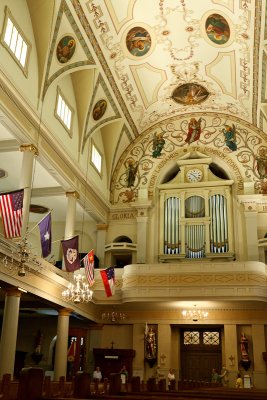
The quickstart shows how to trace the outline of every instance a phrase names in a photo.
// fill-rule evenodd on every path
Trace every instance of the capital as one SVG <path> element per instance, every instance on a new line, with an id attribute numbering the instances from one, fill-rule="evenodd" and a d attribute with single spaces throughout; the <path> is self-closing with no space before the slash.
<path id="1" fill-rule="evenodd" d="M 21 291 L 20 291 L 15 287 L 9 287 L 11 288 L 7 288 L 5 292 L 6 294 L 6 296 L 11 297 L 21 297 Z"/>
<path id="2" fill-rule="evenodd" d="M 73 197 L 79 199 L 79 193 L 76 191 L 72 191 L 74 192 L 66 192 L 66 197 Z"/>
<path id="3" fill-rule="evenodd" d="M 96 224 L 96 227 L 98 231 L 105 230 L 105 232 L 108 228 L 108 224 Z"/>
<path id="4" fill-rule="evenodd" d="M 32 152 L 36 157 L 39 154 L 38 151 L 37 147 L 35 145 L 31 144 L 23 144 L 20 146 L 20 150 L 21 152 L 25 152 L 27 151 Z"/>
<path id="5" fill-rule="evenodd" d="M 69 308 L 63 308 L 64 309 L 60 309 L 58 312 L 59 316 L 70 316 L 70 314 L 71 314 L 73 310 Z"/>

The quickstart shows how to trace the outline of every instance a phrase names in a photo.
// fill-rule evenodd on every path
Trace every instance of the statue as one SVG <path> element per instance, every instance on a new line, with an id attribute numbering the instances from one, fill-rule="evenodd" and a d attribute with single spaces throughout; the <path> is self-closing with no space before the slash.
<path id="1" fill-rule="evenodd" d="M 153 142 L 153 150 L 152 157 L 155 158 L 159 157 L 161 155 L 162 149 L 163 149 L 165 144 L 165 140 L 163 137 L 163 133 L 159 132 L 158 133 L 154 133 Z"/>
<path id="2" fill-rule="evenodd" d="M 245 333 L 242 333 L 240 341 L 241 356 L 241 360 L 240 363 L 245 370 L 247 371 L 249 368 L 251 364 L 251 360 L 249 358 L 249 347 L 248 340 L 245 335 Z"/>
<path id="3" fill-rule="evenodd" d="M 146 336 L 146 357 L 149 358 L 156 358 L 156 337 L 155 333 L 152 328 L 150 328 L 147 333 Z"/>
<path id="4" fill-rule="evenodd" d="M 128 166 L 126 171 L 127 181 L 127 187 L 129 188 L 135 185 L 134 184 L 134 183 L 138 167 L 138 162 L 135 163 L 133 159 L 129 159 L 128 162 Z"/>

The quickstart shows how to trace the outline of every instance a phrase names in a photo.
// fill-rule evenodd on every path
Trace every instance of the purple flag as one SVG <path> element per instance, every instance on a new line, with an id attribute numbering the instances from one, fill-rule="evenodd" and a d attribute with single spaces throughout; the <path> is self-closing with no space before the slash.
<path id="1" fill-rule="evenodd" d="M 73 238 L 61 241 L 62 245 L 64 260 L 66 269 L 68 272 L 72 272 L 80 268 L 80 263 L 78 249 L 78 236 L 73 237 Z"/>
<path id="2" fill-rule="evenodd" d="M 44 258 L 48 256 L 51 252 L 51 211 L 46 217 L 42 219 L 38 225 L 39 227 L 41 240 L 42 254 L 42 255 Z"/>

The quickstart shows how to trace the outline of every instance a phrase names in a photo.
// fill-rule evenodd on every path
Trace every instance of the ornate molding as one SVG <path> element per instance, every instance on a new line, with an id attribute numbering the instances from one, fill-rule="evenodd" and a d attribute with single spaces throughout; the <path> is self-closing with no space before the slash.
<path id="1" fill-rule="evenodd" d="M 20 147 L 20 151 L 23 152 L 24 152 L 28 151 L 33 153 L 35 155 L 33 156 L 38 156 L 39 154 L 37 147 L 33 144 L 22 144 Z"/>

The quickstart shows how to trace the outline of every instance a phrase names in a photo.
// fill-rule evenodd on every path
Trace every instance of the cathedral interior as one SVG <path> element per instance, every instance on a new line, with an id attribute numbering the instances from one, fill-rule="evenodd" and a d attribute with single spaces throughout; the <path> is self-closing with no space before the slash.
<path id="1" fill-rule="evenodd" d="M 154 375 L 158 365 L 164 377 L 172 367 L 178 379 L 210 379 L 212 369 L 226 367 L 229 374 L 229 385 L 233 386 L 237 372 L 250 376 L 252 384 L 258 388 L 267 388 L 267 136 L 267 90 L 266 85 L 267 37 L 266 0 L 0 0 L 0 195 L 23 190 L 23 209 L 20 235 L 9 237 L 4 228 L 3 206 L 1 202 L 0 233 L 1 338 L 0 349 L 0 377 L 7 372 L 16 375 L 22 366 L 33 365 L 32 353 L 37 349 L 41 356 L 38 365 L 58 378 L 69 373 L 68 350 L 73 341 L 77 342 L 74 370 L 93 371 L 103 349 L 130 352 L 126 361 L 130 374 L 145 380 Z M 90 298 L 63 295 L 79 276 L 86 278 L 83 263 L 74 271 L 66 269 L 61 241 L 77 238 L 80 261 L 89 251 L 94 250 L 94 279 L 90 286 Z M 51 216 L 52 249 L 47 256 L 43 256 L 38 225 L 49 212 Z M 107 296 L 101 272 L 114 267 L 113 292 Z M 148 351 L 144 341 L 150 329 L 155 336 L 154 351 Z M 122 367 L 114 362 L 100 365 L 105 374 Z M 60 338 L 66 347 L 55 349 L 55 342 Z"/>

